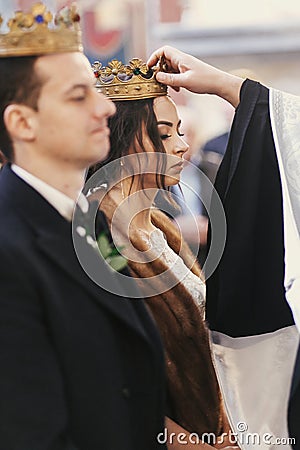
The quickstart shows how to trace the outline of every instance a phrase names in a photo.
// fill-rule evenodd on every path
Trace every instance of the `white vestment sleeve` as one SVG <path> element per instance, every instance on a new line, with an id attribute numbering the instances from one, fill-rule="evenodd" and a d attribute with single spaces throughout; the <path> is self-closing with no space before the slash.
<path id="1" fill-rule="evenodd" d="M 239 445 L 242 450 L 252 450 L 257 449 L 264 450 L 279 449 L 292 450 L 287 441 L 289 436 L 287 426 L 287 410 L 295 359 L 298 347 L 299 337 L 297 329 L 295 325 L 272 332 L 254 336 L 233 338 L 219 332 L 211 331 L 212 351 L 217 375 L 231 427 L 237 437 Z"/>
<path id="2" fill-rule="evenodd" d="M 284 281 L 287 300 L 293 313 L 295 323 L 300 331 L 300 223 L 300 97 L 270 89 L 270 115 L 277 158 L 279 166 L 283 199 L 283 209 L 285 260 L 285 279 Z"/>

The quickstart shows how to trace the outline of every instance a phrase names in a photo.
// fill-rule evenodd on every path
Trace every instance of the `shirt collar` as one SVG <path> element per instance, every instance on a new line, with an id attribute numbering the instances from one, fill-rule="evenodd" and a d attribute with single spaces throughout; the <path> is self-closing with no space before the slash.
<path id="1" fill-rule="evenodd" d="M 20 167 L 15 164 L 12 164 L 11 168 L 16 175 L 22 179 L 33 188 L 49 202 L 66 220 L 71 221 L 76 202 L 72 199 L 60 191 L 46 183 L 37 177 L 33 175 L 24 169 Z M 84 195 L 80 194 L 77 202 L 82 211 L 86 213 L 88 209 L 88 201 Z"/>

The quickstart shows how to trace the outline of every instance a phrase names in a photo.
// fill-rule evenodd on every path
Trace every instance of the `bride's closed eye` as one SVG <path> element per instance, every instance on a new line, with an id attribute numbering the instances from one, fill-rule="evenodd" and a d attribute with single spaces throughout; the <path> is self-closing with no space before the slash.
<path id="1" fill-rule="evenodd" d="M 161 134 L 160 137 L 162 140 L 165 140 L 171 137 L 171 134 Z"/>

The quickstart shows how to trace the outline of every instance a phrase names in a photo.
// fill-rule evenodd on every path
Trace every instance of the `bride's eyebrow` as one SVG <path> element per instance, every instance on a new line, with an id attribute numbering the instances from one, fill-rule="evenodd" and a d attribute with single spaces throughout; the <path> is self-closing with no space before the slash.
<path id="1" fill-rule="evenodd" d="M 163 121 L 159 121 L 158 120 L 157 125 L 165 125 L 171 127 L 173 126 L 173 123 L 168 121 L 165 121 L 161 120 Z"/>

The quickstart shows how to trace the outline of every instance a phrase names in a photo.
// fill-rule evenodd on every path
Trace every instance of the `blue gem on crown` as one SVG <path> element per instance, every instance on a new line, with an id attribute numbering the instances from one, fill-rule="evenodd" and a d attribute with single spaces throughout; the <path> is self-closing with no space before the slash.
<path id="1" fill-rule="evenodd" d="M 35 21 L 40 24 L 43 23 L 44 23 L 44 19 L 43 15 L 39 14 L 40 15 L 35 16 Z"/>

